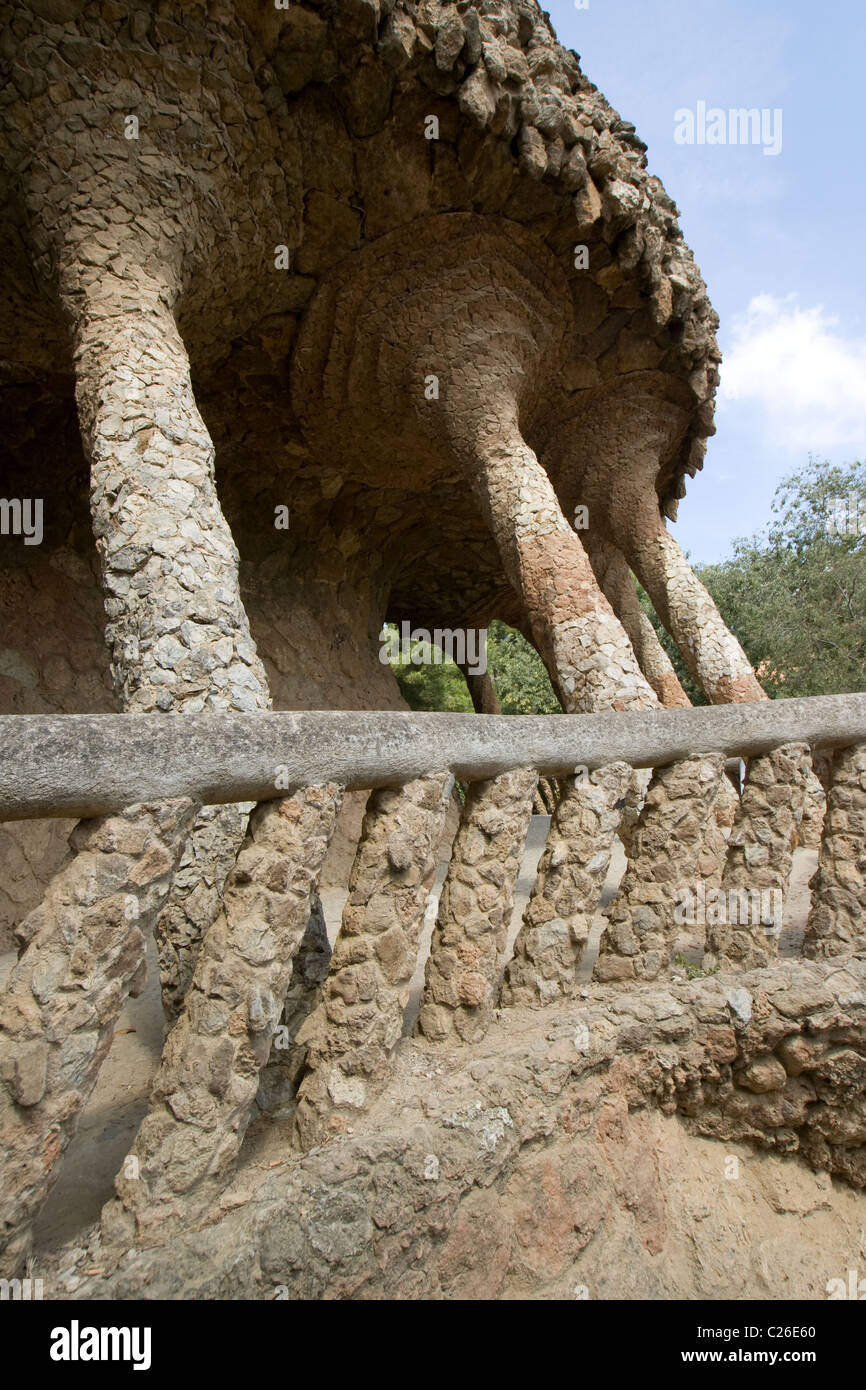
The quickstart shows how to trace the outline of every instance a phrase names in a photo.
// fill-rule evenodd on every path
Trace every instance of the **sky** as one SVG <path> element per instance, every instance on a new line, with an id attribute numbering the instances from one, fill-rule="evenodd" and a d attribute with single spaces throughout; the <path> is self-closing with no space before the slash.
<path id="1" fill-rule="evenodd" d="M 816 455 L 838 464 L 864 458 L 866 445 L 866 8 L 861 0 L 714 0 L 579 0 L 546 0 L 560 42 L 580 53 L 582 70 L 646 142 L 649 171 L 659 176 L 681 210 L 681 224 L 721 320 L 719 340 L 724 357 L 716 415 L 717 434 L 709 441 L 703 472 L 690 482 L 673 530 L 695 564 L 727 558 L 734 539 L 760 531 L 769 520 L 777 482 Z M 697 111 L 699 102 L 724 110 L 742 107 L 781 112 L 781 150 L 767 155 L 760 144 L 677 143 L 677 111 Z"/>

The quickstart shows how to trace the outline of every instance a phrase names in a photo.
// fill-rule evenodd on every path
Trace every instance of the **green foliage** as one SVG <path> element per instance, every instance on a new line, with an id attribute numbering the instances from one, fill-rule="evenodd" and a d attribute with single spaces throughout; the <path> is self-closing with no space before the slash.
<path id="1" fill-rule="evenodd" d="M 866 534 L 839 534 L 833 521 L 837 502 L 851 499 L 848 509 L 856 528 L 858 517 L 866 531 L 866 468 L 863 464 L 833 465 L 810 458 L 808 466 L 782 481 L 773 502 L 773 518 L 763 534 L 736 542 L 731 560 L 700 569 L 700 577 L 717 602 L 723 616 L 742 644 L 770 696 L 791 697 L 857 691 L 866 689 Z"/>
<path id="2" fill-rule="evenodd" d="M 683 952 L 673 954 L 673 964 L 684 969 L 688 980 L 692 979 L 708 977 L 719 973 L 719 966 L 717 965 L 705 971 L 700 965 L 689 961 Z"/>
<path id="3" fill-rule="evenodd" d="M 506 714 L 556 714 L 562 712 L 560 703 L 553 690 L 546 668 L 535 650 L 520 633 L 498 620 L 493 620 L 488 630 L 488 670 L 494 684 L 502 711 Z"/>
<path id="4" fill-rule="evenodd" d="M 866 468 L 863 464 L 835 465 L 810 458 L 807 466 L 781 481 L 772 504 L 773 517 L 762 533 L 735 542 L 731 559 L 695 570 L 715 600 L 725 621 L 738 638 L 770 697 L 789 697 L 858 691 L 866 688 L 866 534 L 859 534 L 857 523 L 866 531 Z M 639 585 L 639 596 L 693 704 L 708 703 L 686 669 L 679 652 L 659 620 Z M 835 521 L 843 504 L 843 523 L 852 519 L 855 529 L 841 535 Z"/>
<path id="5" fill-rule="evenodd" d="M 544 665 L 532 646 L 515 630 L 497 620 L 489 626 L 487 650 L 488 672 L 494 684 L 503 714 L 548 714 L 561 712 L 560 704 L 554 693 Z M 445 711 L 472 712 L 473 706 L 467 687 L 459 668 L 450 660 L 433 664 L 426 643 L 413 643 L 411 655 L 425 658 L 421 666 L 400 660 L 390 663 L 404 698 L 411 709 L 419 711 Z"/>
<path id="6" fill-rule="evenodd" d="M 412 642 L 410 655 L 424 659 L 424 664 L 417 665 L 401 660 L 391 662 L 391 667 L 404 698 L 411 709 L 417 711 L 438 711 L 473 712 L 473 705 L 466 683 L 459 669 L 453 661 L 447 660 L 434 664 L 430 659 L 430 644 L 423 642 Z M 388 631 L 394 630 L 388 625 Z"/>

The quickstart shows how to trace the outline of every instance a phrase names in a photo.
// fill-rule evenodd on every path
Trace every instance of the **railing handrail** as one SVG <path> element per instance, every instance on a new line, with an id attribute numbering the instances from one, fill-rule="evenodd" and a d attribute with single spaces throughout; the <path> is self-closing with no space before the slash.
<path id="1" fill-rule="evenodd" d="M 559 775 L 622 760 L 636 767 L 658 767 L 705 751 L 749 758 L 789 742 L 804 742 L 816 747 L 837 747 L 866 741 L 866 693 L 719 706 L 586 715 L 524 716 L 366 711 L 314 711 L 161 715 L 113 714 L 0 716 L 0 820 L 46 817 L 91 817 L 118 811 L 134 803 L 187 797 L 202 804 L 273 800 L 306 785 L 334 782 L 355 790 L 403 783 L 428 771 L 449 771 L 461 780 L 478 781 L 520 766 L 533 766 L 544 775 Z"/>

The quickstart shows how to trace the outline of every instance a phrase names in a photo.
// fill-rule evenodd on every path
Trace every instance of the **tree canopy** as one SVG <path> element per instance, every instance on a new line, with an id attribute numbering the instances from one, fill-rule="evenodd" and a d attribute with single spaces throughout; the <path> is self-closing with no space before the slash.
<path id="1" fill-rule="evenodd" d="M 494 620 L 487 630 L 487 665 L 503 714 L 540 714 L 561 713 L 561 708 L 541 659 L 520 633 L 498 620 Z M 390 663 L 406 703 L 414 710 L 472 711 L 473 707 L 466 684 L 458 667 L 450 660 L 436 661 L 428 643 L 412 643 L 411 654 L 423 660 L 423 664 L 415 665 L 403 659 Z"/>
<path id="2" fill-rule="evenodd" d="M 768 694 L 784 698 L 866 690 L 866 467 L 861 463 L 835 465 L 810 458 L 807 466 L 783 479 L 775 493 L 770 523 L 758 534 L 735 542 L 731 559 L 695 569 L 715 600 L 727 625 L 736 634 Z M 706 702 L 686 672 L 681 657 L 642 595 L 643 601 L 690 696 L 698 703 Z"/>

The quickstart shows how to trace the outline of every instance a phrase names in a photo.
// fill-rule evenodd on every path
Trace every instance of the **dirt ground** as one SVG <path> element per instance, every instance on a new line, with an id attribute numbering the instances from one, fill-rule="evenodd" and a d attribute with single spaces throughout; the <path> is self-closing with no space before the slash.
<path id="1" fill-rule="evenodd" d="M 56 1183 L 35 1227 L 35 1250 L 52 1251 L 78 1237 L 98 1218 L 102 1205 L 113 1194 L 113 1182 L 146 1110 L 150 1084 L 159 1061 L 164 1031 L 155 948 L 151 940 L 148 946 L 148 984 L 138 999 L 128 999 L 121 1015 L 115 1038 L 75 1137 L 66 1154 Z M 798 955 L 809 907 L 808 881 L 817 866 L 817 851 L 797 850 L 780 946 L 781 955 Z M 518 883 L 507 948 L 508 956 L 520 925 L 547 834 L 549 817 L 532 817 Z M 418 1013 L 424 968 L 446 866 L 442 863 L 427 911 L 424 936 L 404 1021 L 404 1035 L 411 1033 Z M 331 942 L 336 938 L 347 890 L 328 887 L 321 894 Z M 604 905 L 612 899 L 625 868 L 625 854 L 617 841 L 602 899 Z M 596 958 L 602 923 L 597 917 L 580 973 L 589 979 Z M 4 983 L 16 957 L 12 953 L 0 957 L 0 987 Z M 676 946 L 690 956 L 699 954 L 694 942 L 685 937 Z"/>

